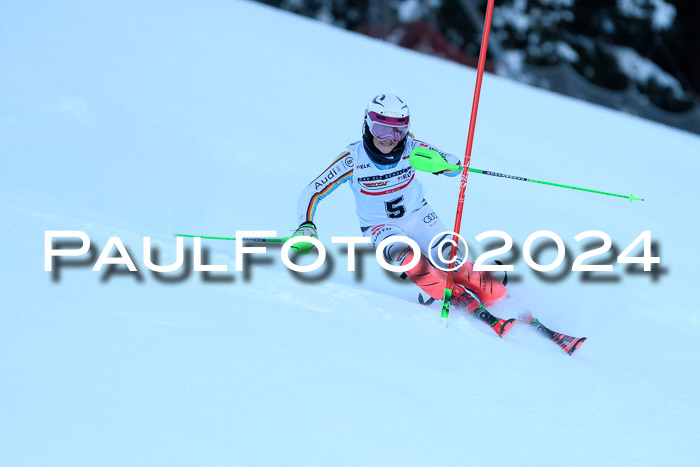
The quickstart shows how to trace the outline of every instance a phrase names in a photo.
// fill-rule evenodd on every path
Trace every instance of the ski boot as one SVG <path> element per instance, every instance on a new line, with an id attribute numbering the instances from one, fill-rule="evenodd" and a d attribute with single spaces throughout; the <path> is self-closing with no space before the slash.
<path id="1" fill-rule="evenodd" d="M 494 316 L 474 297 L 464 289 L 461 289 L 463 292 L 454 298 L 452 304 L 457 307 L 463 309 L 468 313 L 490 326 L 501 338 L 510 330 L 517 320 L 513 318 L 509 319 L 501 319 Z"/>

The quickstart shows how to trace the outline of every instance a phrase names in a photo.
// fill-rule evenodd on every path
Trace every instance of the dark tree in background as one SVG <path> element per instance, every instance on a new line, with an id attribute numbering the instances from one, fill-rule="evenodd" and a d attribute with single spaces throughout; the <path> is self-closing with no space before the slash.
<path id="1" fill-rule="evenodd" d="M 633 85 L 658 106 L 667 110 L 678 111 L 689 110 L 694 104 L 693 86 L 676 57 L 682 55 L 681 28 L 675 26 L 680 22 L 677 9 L 669 0 L 500 0 L 494 12 L 494 31 L 507 52 L 512 71 L 517 74 L 519 64 L 548 65 L 567 63 L 594 84 L 611 90 L 622 90 Z M 674 54 L 669 44 L 674 44 L 677 48 Z"/>
<path id="2" fill-rule="evenodd" d="M 533 82 L 528 76 L 534 67 L 568 64 L 591 83 L 610 90 L 637 89 L 659 108 L 672 111 L 685 111 L 695 107 L 700 86 L 700 0 L 496 0 L 489 49 L 489 60 L 502 64 L 506 74 L 517 79 Z M 406 30 L 397 31 L 397 27 L 419 22 L 437 31 L 457 50 L 467 56 L 475 57 L 478 53 L 486 0 L 263 0 L 263 2 L 351 30 L 358 31 L 398 42 Z M 420 49 L 425 46 L 404 45 Z"/>
<path id="3" fill-rule="evenodd" d="M 277 7 L 299 14 L 333 24 L 340 27 L 354 31 L 364 24 L 379 24 L 396 21 L 396 17 L 390 13 L 395 10 L 389 2 L 366 0 L 259 0 L 260 2 Z"/>

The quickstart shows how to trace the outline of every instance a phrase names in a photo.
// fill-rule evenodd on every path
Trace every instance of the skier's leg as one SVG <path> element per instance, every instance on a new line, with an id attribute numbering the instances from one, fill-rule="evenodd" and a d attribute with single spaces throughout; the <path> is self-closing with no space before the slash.
<path id="1" fill-rule="evenodd" d="M 443 298 L 446 279 L 446 272 L 440 270 L 436 268 L 426 259 L 422 254 L 417 265 L 405 272 L 409 279 L 431 297 L 435 299 L 439 299 Z M 399 258 L 401 266 L 409 264 L 414 257 L 414 251 L 410 250 L 403 252 L 403 258 Z"/>
<path id="2" fill-rule="evenodd" d="M 423 253 L 429 260 L 434 265 L 438 266 L 438 269 L 448 269 L 454 265 L 443 260 L 449 260 L 451 251 L 452 243 L 444 241 L 451 239 L 451 233 L 432 209 L 430 205 L 426 202 L 423 206 L 409 217 L 404 224 L 409 237 L 415 240 Z"/>
<path id="3" fill-rule="evenodd" d="M 457 308 L 463 309 L 486 323 L 501 337 L 508 331 L 515 321 L 514 319 L 504 320 L 495 317 L 488 312 L 475 296 L 461 284 L 455 283 L 452 292 L 452 304 Z M 437 268 L 421 254 L 418 264 L 412 268 L 406 271 L 407 276 L 428 295 L 435 299 L 443 298 L 447 273 Z M 383 253 L 387 262 L 397 265 L 406 265 L 410 263 L 415 254 L 410 245 L 404 242 L 398 241 L 390 244 L 385 248 Z M 364 235 L 371 237 L 371 244 L 375 249 L 383 240 L 392 236 L 409 236 L 402 228 L 394 225 L 378 225 L 365 230 Z"/>
<path id="4" fill-rule="evenodd" d="M 416 229 L 414 225 L 424 223 L 424 215 L 413 216 L 400 225 L 378 225 L 365 230 L 363 235 L 371 237 L 371 246 L 376 249 L 382 241 L 393 236 L 404 236 L 414 239 L 419 246 L 424 251 L 428 249 L 432 236 L 442 232 L 440 226 L 432 222 L 433 231 Z M 409 279 L 425 293 L 435 299 L 442 299 L 447 276 L 446 272 L 435 267 L 422 253 L 418 264 L 405 272 Z M 415 254 L 410 245 L 401 241 L 397 241 L 388 245 L 383 252 L 385 260 L 392 265 L 408 265 L 413 259 Z M 456 287 L 453 291 L 454 299 L 465 292 L 464 288 Z M 406 230 L 417 231 L 421 234 L 416 238 L 410 235 Z M 468 308 L 469 313 L 479 304 L 477 300 L 474 305 Z M 443 257 L 450 255 L 448 250 Z M 436 217 L 433 212 L 430 217 Z M 425 221 L 426 226 L 431 224 Z M 443 267 L 448 265 L 443 263 Z"/>
<path id="5" fill-rule="evenodd" d="M 484 305 L 489 306 L 504 298 L 506 294 L 506 289 L 505 285 L 488 271 L 473 271 L 473 262 L 465 261 L 455 274 L 454 281 L 463 285 L 477 294 L 479 298 Z"/>
<path id="6" fill-rule="evenodd" d="M 418 264 L 406 272 L 406 274 L 412 282 L 432 298 L 439 299 L 443 297 L 444 287 L 446 279 L 446 273 L 436 268 L 421 254 Z M 407 265 L 413 260 L 414 256 L 413 250 L 409 244 L 401 241 L 397 241 L 388 245 L 383 252 L 385 260 L 392 265 Z M 387 238 L 394 236 L 403 236 L 410 237 L 405 230 L 395 225 L 378 225 L 365 230 L 364 235 L 370 237 L 372 247 L 376 249 L 379 244 Z"/>
<path id="7" fill-rule="evenodd" d="M 452 246 L 451 242 L 442 242 L 446 239 L 451 239 L 452 235 L 433 211 L 430 205 L 426 203 L 417 214 L 413 222 L 408 225 L 411 229 L 409 236 L 417 241 L 423 252 L 428 252 L 432 262 L 440 268 L 446 269 L 454 267 L 454 263 L 450 264 L 440 259 L 440 252 L 445 260 L 449 260 Z M 462 264 L 455 273 L 454 282 L 462 285 L 475 293 L 484 305 L 489 306 L 506 296 L 506 289 L 502 282 L 500 281 L 488 271 L 473 271 L 473 262 L 457 259 Z M 457 257 L 461 258 L 465 255 L 458 250 Z"/>

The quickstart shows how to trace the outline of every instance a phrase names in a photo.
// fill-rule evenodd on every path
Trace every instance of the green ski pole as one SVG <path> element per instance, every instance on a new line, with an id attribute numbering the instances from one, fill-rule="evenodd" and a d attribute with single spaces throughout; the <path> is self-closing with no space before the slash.
<path id="1" fill-rule="evenodd" d="M 628 199 L 629 202 L 636 201 L 644 201 L 643 198 L 634 197 L 633 194 L 628 195 L 624 195 L 589 189 L 565 185 L 556 183 L 537 180 L 529 178 L 504 174 L 486 170 L 482 170 L 470 168 L 469 172 L 517 180 L 528 182 L 537 183 L 551 186 L 576 190 L 610 196 L 624 198 Z"/>
<path id="2" fill-rule="evenodd" d="M 440 154 L 435 151 L 425 148 L 417 148 L 412 151 L 409 160 L 414 169 L 433 173 L 445 171 L 463 170 L 463 166 L 459 165 L 451 164 L 445 161 Z M 624 195 L 577 187 L 561 184 L 537 180 L 525 177 L 511 175 L 485 170 L 475 169 L 470 167 L 469 172 L 516 180 L 523 181 L 576 190 L 610 196 L 628 199 L 629 202 L 636 201 L 644 201 L 643 198 L 636 197 L 632 194 L 628 195 Z"/>
<path id="3" fill-rule="evenodd" d="M 289 236 L 281 238 L 251 237 L 244 237 L 239 240 L 245 243 L 284 243 L 295 236 Z M 235 241 L 238 239 L 234 237 L 228 237 L 208 236 L 173 233 L 171 234 L 177 237 L 198 238 L 220 240 Z M 314 246 L 311 242 L 296 242 L 292 248 L 293 251 L 300 254 L 308 254 Z"/>
<path id="4" fill-rule="evenodd" d="M 244 242 L 255 242 L 278 243 L 283 243 L 293 237 L 275 238 L 264 238 L 246 237 L 239 239 Z M 234 237 L 221 237 L 213 236 L 193 235 L 187 234 L 173 233 L 171 234 L 177 237 L 196 238 L 223 240 L 233 241 L 238 240 Z"/>

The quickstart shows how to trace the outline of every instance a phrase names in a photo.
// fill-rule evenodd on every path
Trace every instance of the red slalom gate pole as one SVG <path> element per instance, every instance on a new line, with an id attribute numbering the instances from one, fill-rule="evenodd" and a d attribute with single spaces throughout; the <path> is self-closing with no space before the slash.
<path id="1" fill-rule="evenodd" d="M 457 253 L 458 241 L 458 235 L 460 231 L 463 209 L 466 188 L 471 158 L 471 154 L 483 74 L 484 72 L 488 41 L 494 4 L 494 0 L 488 0 L 480 50 L 476 81 L 469 128 L 467 146 L 466 148 L 461 181 L 454 230 L 450 258 L 455 258 Z M 448 317 L 454 277 L 454 271 L 450 271 L 447 275 L 442 308 L 441 316 L 444 320 Z"/>

